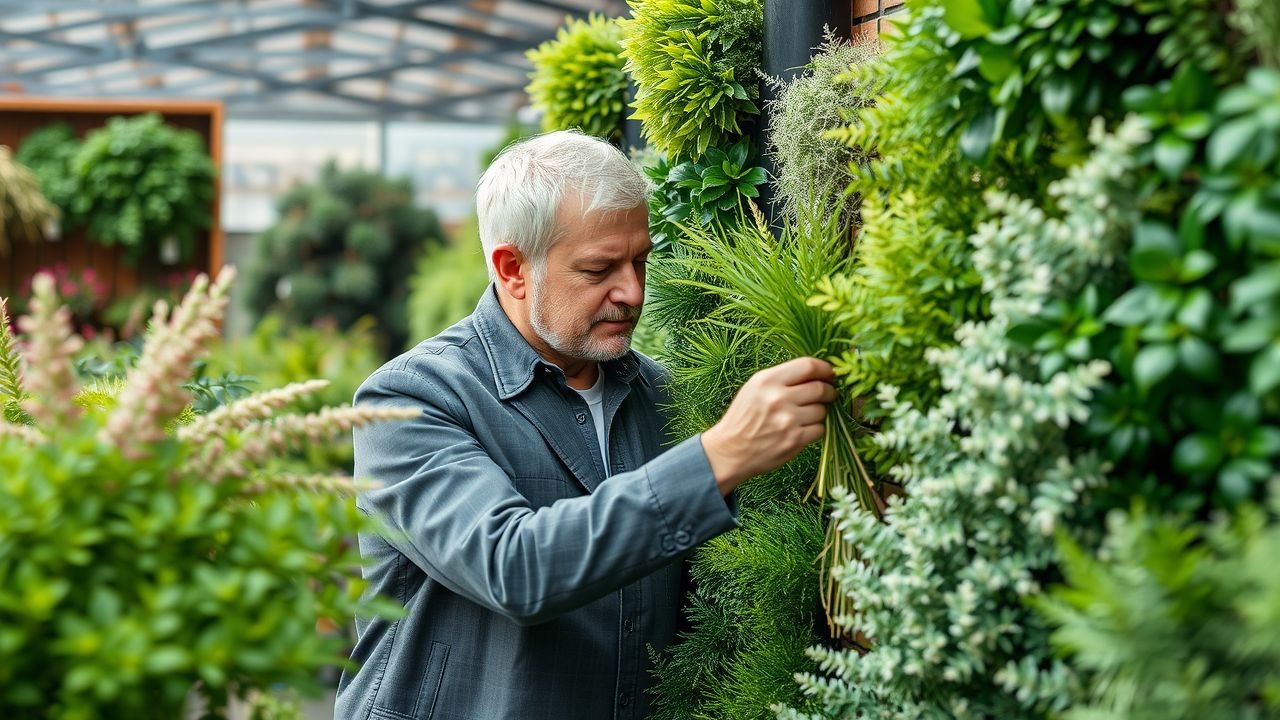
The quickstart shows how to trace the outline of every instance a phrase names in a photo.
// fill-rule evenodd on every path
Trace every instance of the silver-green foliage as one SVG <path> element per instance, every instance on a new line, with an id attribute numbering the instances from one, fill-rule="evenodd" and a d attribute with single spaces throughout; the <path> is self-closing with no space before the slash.
<path id="1" fill-rule="evenodd" d="M 825 42 L 811 59 L 806 72 L 787 84 L 778 81 L 779 97 L 770 103 L 768 138 L 776 169 L 775 188 L 784 210 L 794 217 L 797 207 L 815 197 L 838 198 L 853 179 L 849 164 L 864 164 L 868 156 L 865 151 L 828 136 L 827 132 L 849 123 L 849 111 L 870 105 L 878 89 L 865 82 L 858 82 L 848 72 L 851 67 L 871 60 L 875 54 L 874 48 L 867 45 L 854 45 L 828 32 Z M 851 220 L 857 215 L 858 203 L 850 201 L 844 204 L 845 213 Z"/>
<path id="2" fill-rule="evenodd" d="M 1099 360 L 1067 367 L 1042 382 L 1033 354 L 1007 339 L 1007 330 L 1054 298 L 1071 296 L 1120 257 L 1125 232 L 1136 219 L 1132 199 L 1133 149 L 1147 134 L 1136 122 L 1123 125 L 1114 136 L 1103 136 L 1100 122 L 1091 134 L 1098 147 L 1090 160 L 1050 187 L 1057 206 L 1051 213 L 1002 192 L 990 192 L 986 199 L 998 215 L 972 234 L 973 260 L 992 305 L 989 320 L 964 324 L 956 333 L 957 346 L 930 350 L 925 357 L 939 369 L 944 394 L 927 410 L 896 400 L 897 387 L 881 388 L 881 400 L 893 423 L 876 439 L 905 460 L 891 472 L 907 487 L 906 497 L 893 501 L 882 523 L 845 499 L 834 510 L 848 541 L 858 546 L 862 559 L 837 572 L 857 611 L 845 622 L 870 636 L 874 648 L 866 655 L 818 647 L 811 652 L 827 675 L 805 675 L 800 684 L 826 708 L 820 716 L 779 708 L 781 718 L 852 717 L 910 719 L 1038 717 L 1065 704 L 1074 681 L 1071 671 L 1051 654 L 1046 626 L 1022 602 L 1040 592 L 1041 573 L 1058 561 L 1053 532 L 1068 529 L 1090 489 L 1103 483 L 1105 467 L 1093 453 L 1072 454 L 1064 438 L 1069 427 L 1086 419 L 1089 399 L 1109 368 Z"/>

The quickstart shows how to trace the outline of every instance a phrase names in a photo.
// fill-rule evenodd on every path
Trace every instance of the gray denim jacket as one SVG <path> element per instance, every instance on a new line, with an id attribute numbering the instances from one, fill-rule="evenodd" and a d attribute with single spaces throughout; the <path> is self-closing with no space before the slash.
<path id="1" fill-rule="evenodd" d="M 404 603 L 407 614 L 399 621 L 359 620 L 352 659 L 362 667 L 341 679 L 336 718 L 399 720 L 639 720 L 649 713 L 650 648 L 661 650 L 673 641 L 682 600 L 680 560 L 696 545 L 737 525 L 736 510 L 720 496 L 698 436 L 673 445 L 664 439 L 665 370 L 637 352 L 603 365 L 610 468 L 604 470 L 589 410 L 558 368 L 543 361 L 506 317 L 491 285 L 471 316 L 378 369 L 357 391 L 356 403 L 422 408 L 415 420 L 374 425 L 355 433 L 356 476 L 384 483 L 359 497 L 360 507 L 385 519 L 395 536 L 362 535 L 359 539 L 371 590 Z"/>

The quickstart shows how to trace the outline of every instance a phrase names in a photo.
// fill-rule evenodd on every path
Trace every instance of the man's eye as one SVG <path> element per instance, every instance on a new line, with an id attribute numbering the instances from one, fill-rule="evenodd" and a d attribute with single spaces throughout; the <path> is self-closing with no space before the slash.
<path id="1" fill-rule="evenodd" d="M 585 270 L 586 273 L 593 276 L 600 277 L 606 275 L 610 269 L 606 268 L 595 269 L 589 268 Z"/>

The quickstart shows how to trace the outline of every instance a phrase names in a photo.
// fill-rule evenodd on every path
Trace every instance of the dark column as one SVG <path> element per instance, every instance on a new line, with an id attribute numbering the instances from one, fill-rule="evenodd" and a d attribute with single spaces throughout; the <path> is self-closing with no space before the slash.
<path id="1" fill-rule="evenodd" d="M 764 46 L 763 73 L 789 81 L 801 73 L 809 61 L 814 49 L 822 43 L 824 26 L 830 27 L 838 37 L 848 37 L 851 14 L 849 0 L 764 0 Z M 753 133 L 753 140 L 762 153 L 767 153 L 769 149 L 765 142 L 769 124 L 768 102 L 775 100 L 775 92 L 762 80 L 760 84 L 762 117 Z M 762 188 L 760 204 L 772 222 L 778 217 L 781 209 L 774 207 L 772 185 Z M 761 161 L 772 177 L 775 169 L 769 155 L 763 155 Z"/>

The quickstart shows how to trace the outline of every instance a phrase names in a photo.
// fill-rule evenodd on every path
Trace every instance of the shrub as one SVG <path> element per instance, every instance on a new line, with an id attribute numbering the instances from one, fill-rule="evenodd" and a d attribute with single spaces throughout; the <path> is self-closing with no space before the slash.
<path id="1" fill-rule="evenodd" d="M 852 180 L 850 164 L 865 164 L 867 159 L 864 150 L 827 136 L 827 132 L 847 124 L 850 112 L 869 105 L 879 88 L 853 82 L 847 71 L 852 67 L 874 59 L 875 49 L 869 46 L 855 46 L 846 40 L 838 39 L 828 29 L 825 41 L 816 51 L 803 74 L 788 83 L 772 79 L 778 98 L 770 102 L 768 140 L 776 172 L 774 186 L 783 211 L 795 218 L 800 207 L 816 198 L 840 198 Z M 842 202 L 848 225 L 856 225 L 858 202 L 855 198 Z"/>
<path id="2" fill-rule="evenodd" d="M 348 478 L 273 472 L 269 459 L 291 445 L 349 431 L 355 425 L 407 415 L 402 412 L 361 408 L 327 408 L 308 416 L 277 411 L 318 387 L 310 382 L 245 398 L 206 415 L 194 416 L 181 383 L 221 320 L 230 272 L 210 288 L 202 276 L 178 308 L 157 311 L 137 366 L 108 392 L 92 386 L 78 391 L 70 359 L 79 346 L 47 276 L 37 277 L 31 315 L 18 321 L 27 336 L 25 357 L 20 359 L 0 316 L 0 388 L 25 411 L 29 423 L 0 422 L 0 685 L 0 709 L 11 718 L 179 717 L 186 696 L 197 686 L 215 712 L 224 712 L 228 693 L 246 693 L 280 683 L 309 687 L 317 667 L 338 663 L 345 639 L 316 633 L 317 620 L 388 609 L 385 604 L 360 602 L 359 559 L 346 537 L 371 525 L 350 500 L 334 493 L 354 487 Z"/>
<path id="3" fill-rule="evenodd" d="M 90 132 L 72 159 L 70 169 L 75 187 L 69 215 L 84 219 L 89 237 L 102 244 L 123 246 L 126 258 L 136 263 L 145 253 L 164 253 L 163 247 L 150 245 L 150 238 L 177 243 L 178 259 L 192 259 L 198 232 L 210 226 L 216 170 L 198 133 L 168 126 L 158 114 L 148 113 L 140 116 L 111 118 L 105 127 Z"/>
<path id="4" fill-rule="evenodd" d="M 8 147 L 0 146 L 0 256 L 8 256 L 12 242 L 35 243 L 56 229 L 60 212 L 41 194 L 39 180 L 31 170 L 14 161 Z"/>
<path id="5" fill-rule="evenodd" d="M 413 205 L 413 190 L 408 180 L 388 180 L 373 172 L 341 171 L 329 163 L 315 184 L 298 186 L 279 201 L 280 220 L 256 239 L 255 254 L 249 270 L 248 306 L 257 317 L 277 312 L 288 327 L 325 321 L 345 330 L 367 314 L 377 318 L 381 350 L 396 353 L 404 344 L 408 326 L 406 303 L 415 259 L 425 248 L 442 242 L 443 233 L 434 212 Z"/>
<path id="6" fill-rule="evenodd" d="M 621 54 L 622 27 L 616 21 L 593 15 L 587 20 L 569 18 L 554 38 L 525 53 L 534 66 L 528 90 L 531 105 L 542 113 L 542 128 L 546 131 L 577 128 L 588 134 L 618 142 L 622 138 L 627 88 L 627 79 Z"/>
<path id="7" fill-rule="evenodd" d="M 637 89 L 632 118 L 641 121 L 644 137 L 670 157 L 684 156 L 697 161 L 710 147 L 723 147 L 743 133 L 742 119 L 757 114 L 758 85 L 756 74 L 761 61 L 763 12 L 761 0 L 628 0 L 633 17 L 623 20 L 623 56 Z"/>

